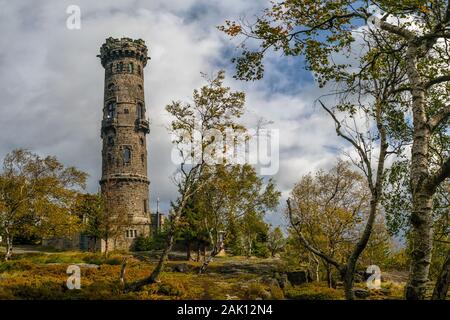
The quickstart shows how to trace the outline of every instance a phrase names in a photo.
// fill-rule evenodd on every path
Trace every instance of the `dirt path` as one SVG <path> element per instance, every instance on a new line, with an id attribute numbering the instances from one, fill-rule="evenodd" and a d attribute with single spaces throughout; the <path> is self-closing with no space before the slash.
<path id="1" fill-rule="evenodd" d="M 19 245 L 13 247 L 13 254 L 33 253 L 39 253 L 52 254 L 59 253 L 40 246 L 30 245 Z M 0 252 L 3 253 L 6 251 L 4 247 L 0 246 Z"/>

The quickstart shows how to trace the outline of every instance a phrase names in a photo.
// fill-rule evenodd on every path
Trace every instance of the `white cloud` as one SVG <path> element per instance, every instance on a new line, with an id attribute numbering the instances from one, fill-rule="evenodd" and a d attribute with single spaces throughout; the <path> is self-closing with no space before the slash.
<path id="1" fill-rule="evenodd" d="M 174 167 L 170 162 L 170 138 L 166 129 L 169 119 L 163 108 L 172 100 L 189 100 L 193 89 L 202 85 L 201 71 L 209 73 L 217 71 L 220 65 L 226 64 L 228 69 L 228 82 L 234 90 L 246 90 L 248 114 L 244 119 L 251 127 L 259 116 L 274 121 L 273 128 L 279 128 L 281 143 L 279 172 L 275 177 L 285 197 L 302 174 L 329 165 L 334 161 L 337 146 L 343 146 L 335 134 L 333 124 L 322 110 L 313 108 L 313 102 L 321 93 L 309 82 L 300 82 L 293 93 L 272 93 L 273 79 L 283 80 L 283 70 L 277 70 L 277 57 L 273 56 L 268 62 L 269 77 L 257 83 L 247 83 L 230 79 L 234 68 L 229 61 L 231 57 L 224 57 L 220 54 L 234 45 L 215 28 L 226 19 L 256 12 L 267 5 L 268 1 L 208 1 L 204 0 L 144 1 L 111 1 L 107 2 L 80 1 L 82 30 L 69 30 L 65 28 L 66 8 L 72 1 L 13 2 L 0 0 L 0 27 L 2 31 L 0 61 L 0 94 L 2 98 L 0 125 L 0 158 L 14 148 L 24 147 L 43 154 L 54 154 L 68 165 L 76 165 L 90 174 L 89 191 L 96 191 L 101 168 L 100 154 L 101 150 L 100 131 L 101 109 L 103 97 L 103 70 L 96 56 L 102 43 L 109 36 L 139 38 L 146 40 L 151 58 L 145 70 L 146 101 L 152 123 L 148 141 L 152 207 L 155 207 L 156 197 L 160 197 L 164 210 L 177 194 L 170 180 Z M 275 223 L 281 219 L 271 215 L 270 220 Z"/>

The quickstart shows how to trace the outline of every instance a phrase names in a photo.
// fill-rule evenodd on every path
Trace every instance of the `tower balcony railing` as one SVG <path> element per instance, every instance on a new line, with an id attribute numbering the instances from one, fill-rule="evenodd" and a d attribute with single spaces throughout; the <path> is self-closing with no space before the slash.
<path id="1" fill-rule="evenodd" d="M 118 121 L 116 117 L 112 117 L 114 118 L 107 118 L 102 120 L 102 122 L 101 126 L 102 130 L 111 127 L 116 126 L 118 123 Z"/>
<path id="2" fill-rule="evenodd" d="M 149 119 L 142 118 L 138 118 L 135 123 L 138 130 L 143 130 L 148 134 L 150 131 L 150 124 Z"/>

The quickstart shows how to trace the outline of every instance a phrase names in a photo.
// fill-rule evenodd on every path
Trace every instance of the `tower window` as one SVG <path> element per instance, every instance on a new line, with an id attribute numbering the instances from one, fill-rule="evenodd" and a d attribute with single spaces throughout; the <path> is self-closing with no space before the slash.
<path id="1" fill-rule="evenodd" d="M 129 114 L 129 109 L 127 108 L 124 109 L 124 114 Z"/>
<path id="2" fill-rule="evenodd" d="M 145 116 L 145 111 L 144 107 L 142 103 L 138 103 L 137 106 L 137 115 L 138 119 L 143 119 Z"/>
<path id="3" fill-rule="evenodd" d="M 123 62 L 120 62 L 119 65 L 119 71 L 122 72 L 123 70 Z"/>
<path id="4" fill-rule="evenodd" d="M 138 64 L 137 68 L 138 74 L 141 75 L 141 68 Z"/>
<path id="5" fill-rule="evenodd" d="M 143 166 L 145 163 L 145 158 L 144 154 L 141 154 L 141 162 Z"/>
<path id="6" fill-rule="evenodd" d="M 137 236 L 137 230 L 126 230 L 126 238 L 136 238 Z"/>
<path id="7" fill-rule="evenodd" d="M 125 164 L 127 164 L 131 162 L 131 158 L 132 154 L 131 153 L 131 149 L 129 147 L 125 147 L 123 150 L 123 159 Z"/>
<path id="8" fill-rule="evenodd" d="M 108 165 L 109 163 L 111 166 L 113 159 L 112 161 L 112 157 L 111 153 L 108 153 L 107 158 Z"/>
<path id="9" fill-rule="evenodd" d="M 116 107 L 115 102 L 110 102 L 109 104 L 108 102 L 107 109 L 107 118 L 110 119 L 114 118 L 115 116 L 115 109 Z"/>
<path id="10" fill-rule="evenodd" d="M 119 63 L 117 63 L 116 66 L 116 72 L 117 72 L 121 71 L 121 67 Z"/>
<path id="11" fill-rule="evenodd" d="M 139 90 L 141 90 L 142 92 L 143 88 L 142 85 L 139 84 L 138 86 Z"/>
<path id="12" fill-rule="evenodd" d="M 114 137 L 110 136 L 109 135 L 107 142 L 108 140 L 108 145 L 111 146 L 115 145 L 114 144 Z"/>
<path id="13" fill-rule="evenodd" d="M 110 91 L 114 90 L 114 83 L 110 83 L 108 86 L 108 90 Z"/>
<path id="14" fill-rule="evenodd" d="M 147 199 L 144 199 L 143 202 L 144 208 L 144 212 L 147 213 L 148 211 L 148 203 Z"/>
<path id="15" fill-rule="evenodd" d="M 140 141 L 140 145 L 143 146 L 144 144 L 144 140 L 141 136 Z"/>
<path id="16" fill-rule="evenodd" d="M 110 66 L 110 73 L 113 73 L 113 63 L 111 63 Z"/>
<path id="17" fill-rule="evenodd" d="M 134 73 L 134 66 L 132 62 L 131 61 L 128 65 L 128 72 L 130 73 Z"/>

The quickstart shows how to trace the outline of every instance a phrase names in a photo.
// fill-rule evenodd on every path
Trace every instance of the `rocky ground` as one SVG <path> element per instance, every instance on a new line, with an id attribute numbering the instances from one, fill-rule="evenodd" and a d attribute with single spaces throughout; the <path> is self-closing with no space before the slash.
<path id="1" fill-rule="evenodd" d="M 184 253 L 172 253 L 159 283 L 150 285 L 137 292 L 128 292 L 121 287 L 119 277 L 124 254 L 115 253 L 105 257 L 100 254 L 73 252 L 48 252 L 41 248 L 18 247 L 11 262 L 0 262 L 0 299 L 310 299 L 343 299 L 343 292 L 339 284 L 337 289 L 328 288 L 324 282 L 311 282 L 306 271 L 299 269 L 286 272 L 285 267 L 280 259 L 265 259 L 238 257 L 219 257 L 213 261 L 205 274 L 198 274 L 201 263 L 193 261 L 184 261 Z M 378 290 L 368 290 L 364 282 L 356 283 L 356 293 L 360 299 L 400 299 L 406 274 L 398 272 L 391 272 L 383 275 L 382 289 Z M 130 283 L 148 276 L 156 264 L 158 252 L 127 254 L 126 282 Z M 67 285 L 67 267 L 76 264 L 81 268 L 81 290 L 68 290 Z"/>

